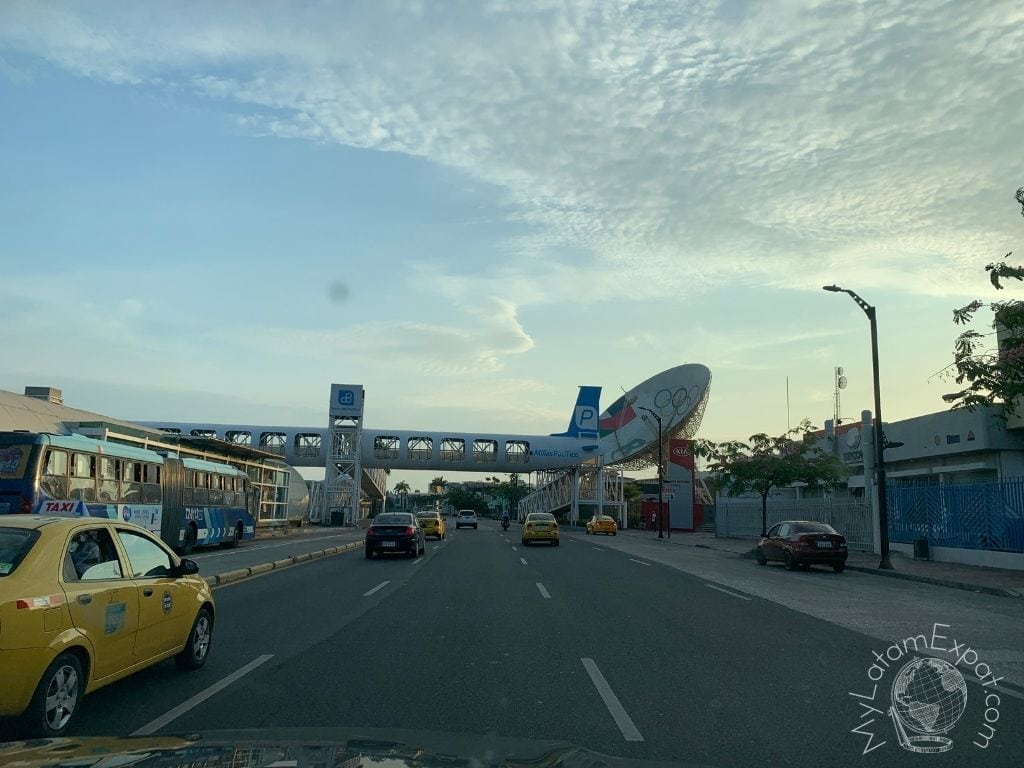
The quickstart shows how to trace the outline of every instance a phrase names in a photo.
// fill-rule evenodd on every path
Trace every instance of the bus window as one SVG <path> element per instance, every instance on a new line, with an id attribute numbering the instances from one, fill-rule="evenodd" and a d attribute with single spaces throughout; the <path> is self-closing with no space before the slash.
<path id="1" fill-rule="evenodd" d="M 206 473 L 202 471 L 195 471 L 195 489 L 193 495 L 193 503 L 196 505 L 208 505 L 207 477 Z"/>
<path id="2" fill-rule="evenodd" d="M 144 467 L 143 500 L 145 503 L 154 504 L 161 503 L 162 499 L 160 484 L 160 466 L 156 464 L 152 464 L 146 463 Z"/>
<path id="3" fill-rule="evenodd" d="M 75 453 L 72 460 L 70 486 L 70 495 L 72 499 L 92 502 L 96 500 L 96 457 L 92 455 Z"/>
<path id="4" fill-rule="evenodd" d="M 221 475 L 210 473 L 209 478 L 210 482 L 209 499 L 208 504 L 218 506 L 223 505 L 223 479 Z"/>
<path id="5" fill-rule="evenodd" d="M 41 490 L 54 499 L 66 499 L 68 495 L 68 455 L 66 451 L 50 448 L 47 452 L 40 484 Z"/>
<path id="6" fill-rule="evenodd" d="M 140 503 L 143 495 L 142 480 L 142 463 L 134 461 L 124 461 L 122 464 L 122 500 L 127 503 Z"/>
<path id="7" fill-rule="evenodd" d="M 117 460 L 110 457 L 99 457 L 99 470 L 98 474 L 99 482 L 99 495 L 98 497 L 101 502 L 117 502 L 120 496 L 119 489 Z"/>

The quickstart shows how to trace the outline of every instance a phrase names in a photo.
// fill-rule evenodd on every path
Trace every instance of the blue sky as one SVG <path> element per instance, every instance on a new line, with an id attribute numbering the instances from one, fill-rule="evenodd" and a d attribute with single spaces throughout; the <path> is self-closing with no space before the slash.
<path id="1" fill-rule="evenodd" d="M 830 417 L 833 366 L 846 368 L 845 416 L 871 406 L 868 325 L 853 301 L 819 290 L 833 281 L 854 289 L 879 308 L 884 413 L 888 421 L 940 410 L 951 384 L 931 377 L 952 359 L 952 308 L 987 292 L 983 266 L 1020 245 L 1024 227 L 1012 194 L 1022 184 L 1024 10 L 1016 3 L 573 3 L 492 1 L 462 3 L 4 3 L 0 8 L 0 298 L 7 320 L 0 388 L 57 385 L 71 404 L 125 418 L 322 424 L 330 381 L 365 384 L 370 426 L 547 433 L 562 429 L 579 384 L 601 384 L 606 406 L 619 391 L 682 362 L 703 362 L 713 371 L 712 395 L 701 434 L 716 440 L 786 429 L 786 376 L 793 421 Z"/>

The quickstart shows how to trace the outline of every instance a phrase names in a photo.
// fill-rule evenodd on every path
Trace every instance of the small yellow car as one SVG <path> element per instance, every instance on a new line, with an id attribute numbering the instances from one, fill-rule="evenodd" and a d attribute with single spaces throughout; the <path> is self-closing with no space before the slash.
<path id="1" fill-rule="evenodd" d="M 618 524 L 611 516 L 595 516 L 586 522 L 586 534 L 593 534 L 602 533 L 606 535 L 617 535 Z"/>
<path id="2" fill-rule="evenodd" d="M 177 557 L 168 546 L 141 527 L 115 520 L 85 517 L 60 517 L 0 514 L 0 658 L 3 682 L 0 686 L 0 716 L 21 717 L 20 728 L 25 736 L 56 737 L 65 731 L 80 706 L 84 695 L 172 656 L 181 668 L 194 669 L 204 666 L 211 646 L 215 612 L 213 596 L 194 561 Z"/>
<path id="3" fill-rule="evenodd" d="M 521 540 L 524 546 L 539 541 L 549 541 L 554 546 L 559 546 L 559 527 L 557 521 L 551 513 L 534 513 L 528 514 L 523 524 Z"/>
<path id="4" fill-rule="evenodd" d="M 446 538 L 446 524 L 440 513 L 435 511 L 427 511 L 417 513 L 418 525 L 423 529 L 425 537 L 435 536 L 440 541 Z"/>

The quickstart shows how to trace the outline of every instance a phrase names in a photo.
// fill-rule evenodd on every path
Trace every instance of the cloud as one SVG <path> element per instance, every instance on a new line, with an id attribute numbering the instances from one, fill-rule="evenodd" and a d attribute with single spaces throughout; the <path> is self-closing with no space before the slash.
<path id="1" fill-rule="evenodd" d="M 303 7 L 217 3 L 48 5 L 36 2 L 5 3 L 0 45 L 42 57 L 75 73 L 116 83 L 185 89 L 237 112 L 239 122 L 252 132 L 413 155 L 452 168 L 502 191 L 509 218 L 530 228 L 506 243 L 507 253 L 480 261 L 481 281 L 458 280 L 458 265 L 431 265 L 455 295 L 470 303 L 486 282 L 502 277 L 501 296 L 517 305 L 564 300 L 587 302 L 618 294 L 637 300 L 691 293 L 730 281 L 815 290 L 824 282 L 854 282 L 863 289 L 894 285 L 921 293 L 963 292 L 977 260 L 997 252 L 1010 226 L 991 203 L 1012 191 L 1024 111 L 998 108 L 1024 102 L 1017 58 L 1024 47 L 1024 12 L 1018 4 L 901 2 L 897 4 L 747 3 L 731 0 L 719 3 L 608 3 L 500 2 L 424 5 L 385 3 Z M 467 351 L 483 338 L 421 327 L 418 334 Z M 496 348 L 517 348 L 514 328 L 506 321 Z M 479 349 L 484 366 L 501 358 Z"/>

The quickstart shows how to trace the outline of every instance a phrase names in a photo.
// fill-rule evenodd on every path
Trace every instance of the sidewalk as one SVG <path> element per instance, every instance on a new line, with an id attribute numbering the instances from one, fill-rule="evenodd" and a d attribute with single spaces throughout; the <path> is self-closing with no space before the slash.
<path id="1" fill-rule="evenodd" d="M 893 570 L 882 570 L 878 568 L 879 556 L 874 554 L 850 551 L 847 563 L 847 569 L 879 576 L 904 579 L 994 595 L 1024 599 L 1024 571 L 1010 570 L 943 562 L 917 560 L 894 551 L 890 553 Z M 754 540 L 717 537 L 711 533 L 692 533 L 674 532 L 671 537 L 661 541 L 670 544 L 717 550 L 736 554 L 748 558 L 756 543 Z M 621 534 L 657 540 L 657 533 L 652 531 L 624 530 Z"/>

